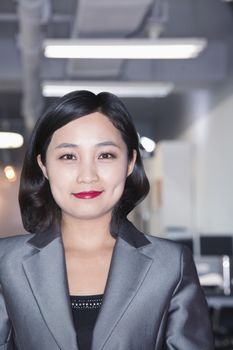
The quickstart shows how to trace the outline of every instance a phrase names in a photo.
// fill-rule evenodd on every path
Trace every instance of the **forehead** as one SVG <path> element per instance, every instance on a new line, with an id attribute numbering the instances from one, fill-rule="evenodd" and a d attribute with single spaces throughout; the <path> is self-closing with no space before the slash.
<path id="1" fill-rule="evenodd" d="M 68 123 L 62 127 L 56 130 L 53 135 L 51 140 L 51 144 L 62 142 L 73 142 L 85 144 L 94 144 L 101 141 L 112 140 L 119 143 L 124 143 L 120 132 L 113 124 L 110 119 L 101 113 L 95 112 L 82 117 L 76 119 Z"/>

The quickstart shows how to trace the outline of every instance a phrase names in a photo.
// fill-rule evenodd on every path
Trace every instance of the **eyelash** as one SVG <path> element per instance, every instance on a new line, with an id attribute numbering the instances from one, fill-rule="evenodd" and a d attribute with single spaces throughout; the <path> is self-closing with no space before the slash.
<path id="1" fill-rule="evenodd" d="M 64 160 L 70 161 L 71 160 L 76 160 L 76 155 L 75 155 L 71 153 L 66 153 L 68 154 L 65 154 L 59 157 L 59 159 Z M 101 158 L 99 159 L 115 159 L 116 157 L 113 153 L 107 152 L 103 152 L 105 153 L 101 153 L 100 156 L 104 156 L 102 155 L 106 156 L 107 154 L 107 157 Z"/>
<path id="2" fill-rule="evenodd" d="M 117 157 L 113 154 L 108 152 L 104 152 L 106 153 L 101 153 L 101 155 L 106 155 L 111 157 L 103 158 L 101 159 L 113 159 Z"/>
<path id="3" fill-rule="evenodd" d="M 72 159 L 77 157 L 73 154 L 68 154 L 70 153 L 66 154 L 65 154 L 59 157 L 59 159 L 64 160 L 74 160 Z"/>

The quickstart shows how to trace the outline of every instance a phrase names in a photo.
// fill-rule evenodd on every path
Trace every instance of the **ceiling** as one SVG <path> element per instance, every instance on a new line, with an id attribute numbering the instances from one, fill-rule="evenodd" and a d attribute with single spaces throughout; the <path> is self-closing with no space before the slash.
<path id="1" fill-rule="evenodd" d="M 187 103 L 186 96 L 201 90 L 210 90 L 222 85 L 228 80 L 232 71 L 233 53 L 233 8 L 232 3 L 219 0 L 107 0 L 65 0 L 0 0 L 0 129 L 25 132 L 32 127 L 36 119 L 51 100 L 42 97 L 39 84 L 44 80 L 85 80 L 148 81 L 172 81 L 175 85 L 174 93 L 165 98 L 157 98 L 125 99 L 125 102 L 133 116 L 140 132 L 157 140 L 165 138 L 173 138 L 180 129 L 180 125 Z M 198 58 L 189 60 L 63 60 L 47 59 L 43 57 L 42 46 L 43 38 L 146 38 L 156 36 L 163 38 L 177 38 L 202 37 L 208 39 L 208 47 Z"/>

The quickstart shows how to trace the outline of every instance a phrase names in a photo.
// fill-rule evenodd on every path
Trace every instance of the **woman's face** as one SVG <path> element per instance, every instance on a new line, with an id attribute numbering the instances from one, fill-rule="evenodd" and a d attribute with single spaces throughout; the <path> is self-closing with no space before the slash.
<path id="1" fill-rule="evenodd" d="M 47 149 L 45 166 L 38 155 L 38 163 L 49 182 L 54 199 L 62 211 L 62 218 L 66 220 L 72 217 L 81 220 L 90 220 L 100 218 L 104 216 L 110 216 L 113 209 L 123 193 L 126 178 L 133 170 L 136 157 L 136 150 L 132 161 L 128 162 L 127 148 L 119 132 L 105 115 L 96 112 L 75 120 L 56 130 Z"/>

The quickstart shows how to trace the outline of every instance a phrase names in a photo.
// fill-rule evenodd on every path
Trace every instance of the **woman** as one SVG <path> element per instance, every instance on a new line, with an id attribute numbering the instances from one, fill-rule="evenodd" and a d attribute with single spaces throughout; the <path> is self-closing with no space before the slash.
<path id="1" fill-rule="evenodd" d="M 38 121 L 31 136 L 22 171 L 19 199 L 24 228 L 32 234 L 0 239 L 0 349 L 42 350 L 140 350 L 213 350 L 213 344 L 206 303 L 200 287 L 190 252 L 180 245 L 139 232 L 127 219 L 127 214 L 148 194 L 149 186 L 140 158 L 138 137 L 129 114 L 120 100 L 114 95 L 107 93 L 94 94 L 87 91 L 77 91 L 58 99 Z"/>

